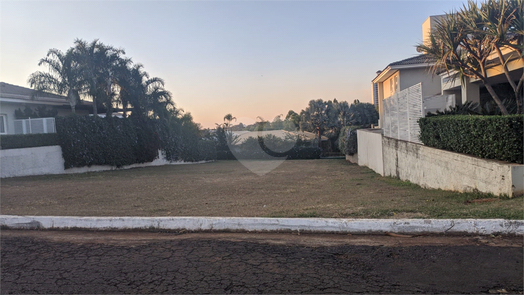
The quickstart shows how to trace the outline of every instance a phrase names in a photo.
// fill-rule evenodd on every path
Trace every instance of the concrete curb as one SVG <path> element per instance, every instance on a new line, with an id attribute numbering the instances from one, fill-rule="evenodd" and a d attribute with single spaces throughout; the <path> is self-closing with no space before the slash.
<path id="1" fill-rule="evenodd" d="M 0 226 L 9 229 L 76 229 L 99 230 L 142 230 L 149 229 L 203 231 L 289 231 L 336 233 L 382 233 L 386 232 L 401 233 L 461 233 L 486 235 L 493 234 L 506 234 L 524 236 L 524 220 L 484 219 L 346 219 L 324 218 L 264 218 L 216 217 L 96 217 L 52 216 L 26 216 L 0 215 Z"/>

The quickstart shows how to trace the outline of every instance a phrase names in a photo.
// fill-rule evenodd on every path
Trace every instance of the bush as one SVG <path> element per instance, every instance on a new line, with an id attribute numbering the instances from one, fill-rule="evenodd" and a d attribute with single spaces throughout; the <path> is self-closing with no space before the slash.
<path id="1" fill-rule="evenodd" d="M 58 137 L 56 133 L 48 133 L 46 134 L 26 134 L 8 135 L 4 135 L 0 136 L 0 149 L 11 149 L 26 148 L 35 147 L 48 146 L 59 145 Z"/>
<path id="2" fill-rule="evenodd" d="M 427 117 L 419 119 L 420 131 L 420 139 L 424 144 L 428 146 L 460 153 L 464 153 L 483 158 L 518 163 L 523 164 L 523 129 L 524 127 L 522 115 L 497 116 L 477 116 L 456 115 L 452 116 L 443 116 Z"/>
<path id="3" fill-rule="evenodd" d="M 289 159 L 319 159 L 321 155 L 322 151 L 320 147 L 314 146 L 297 146 L 287 152 L 288 158 Z"/>
<path id="4" fill-rule="evenodd" d="M 357 130 L 363 128 L 360 126 L 346 126 L 341 130 L 338 141 L 339 141 L 339 147 L 340 151 L 347 155 L 353 155 L 357 153 L 358 153 Z"/>
<path id="5" fill-rule="evenodd" d="M 136 163 L 152 162 L 158 156 L 159 144 L 158 135 L 152 127 L 154 123 L 148 120 L 144 121 L 139 121 L 138 119 L 104 118 L 85 116 L 72 116 L 68 117 L 56 117 L 56 125 L 59 143 L 62 148 L 65 168 L 79 167 L 95 165 L 107 165 L 119 167 Z"/>
<path id="6" fill-rule="evenodd" d="M 215 143 L 213 141 L 205 140 L 199 140 L 197 146 L 198 153 L 198 157 L 195 159 L 198 161 L 205 161 L 216 160 L 217 158 L 217 152 L 215 147 Z"/>

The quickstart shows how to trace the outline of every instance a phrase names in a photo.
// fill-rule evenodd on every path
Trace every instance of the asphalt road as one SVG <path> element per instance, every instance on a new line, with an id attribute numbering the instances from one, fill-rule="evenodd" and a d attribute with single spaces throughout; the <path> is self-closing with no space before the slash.
<path id="1" fill-rule="evenodd" d="M 181 233 L 56 231 L 22 231 L 2 230 L 1 235 L 1 293 L 99 293 L 302 293 L 523 293 L 523 237 L 437 236 L 421 236 L 415 237 L 280 233 Z"/>

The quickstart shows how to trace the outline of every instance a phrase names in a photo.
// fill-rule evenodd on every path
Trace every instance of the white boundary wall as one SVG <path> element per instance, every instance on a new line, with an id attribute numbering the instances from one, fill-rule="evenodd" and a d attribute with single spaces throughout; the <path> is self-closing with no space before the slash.
<path id="1" fill-rule="evenodd" d="M 383 161 L 382 154 L 383 156 L 382 147 L 382 129 L 358 129 L 357 132 L 358 154 L 358 164 L 361 166 L 365 166 L 370 168 L 376 172 L 383 176 Z"/>
<path id="2" fill-rule="evenodd" d="M 377 149 L 377 134 L 365 130 L 359 131 L 358 136 L 359 165 L 369 167 L 383 176 L 391 176 L 420 185 L 422 187 L 466 192 L 475 190 L 496 195 L 505 195 L 512 196 L 524 194 L 524 165 L 484 159 L 429 147 L 423 145 L 381 136 L 381 149 Z"/>
<path id="3" fill-rule="evenodd" d="M 136 164 L 125 166 L 118 168 L 110 166 L 96 166 L 64 169 L 64 160 L 62 156 L 61 146 L 47 146 L 45 147 L 40 147 L 16 149 L 0 150 L 0 178 L 35 175 L 56 174 L 80 173 L 102 171 L 140 167 L 157 166 L 171 164 L 193 164 L 188 162 L 171 162 L 165 159 L 163 153 L 159 151 L 160 157 L 149 163 Z"/>

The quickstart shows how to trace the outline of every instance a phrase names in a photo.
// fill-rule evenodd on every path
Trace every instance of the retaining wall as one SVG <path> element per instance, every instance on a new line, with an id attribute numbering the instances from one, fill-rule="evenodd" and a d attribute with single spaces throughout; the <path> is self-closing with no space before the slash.
<path id="1" fill-rule="evenodd" d="M 94 165 L 90 167 L 82 167 L 78 168 L 64 169 L 64 160 L 62 156 L 61 146 L 52 146 L 28 148 L 16 149 L 0 150 L 0 178 L 23 176 L 53 174 L 57 174 L 80 173 L 102 171 L 140 167 L 157 166 L 169 164 L 183 164 L 186 162 L 171 162 L 165 159 L 162 152 L 159 151 L 160 157 L 151 162 L 147 163 L 136 164 L 125 166 L 118 168 L 110 166 L 100 166 Z"/>
<path id="2" fill-rule="evenodd" d="M 429 147 L 419 144 L 381 136 L 381 150 L 377 148 L 377 133 L 362 131 L 358 130 L 359 150 L 359 165 L 369 167 L 383 176 L 391 176 L 417 184 L 423 187 L 465 192 L 477 190 L 481 192 L 501 195 L 516 196 L 524 193 L 524 166 L 501 161 L 489 160 Z"/>

